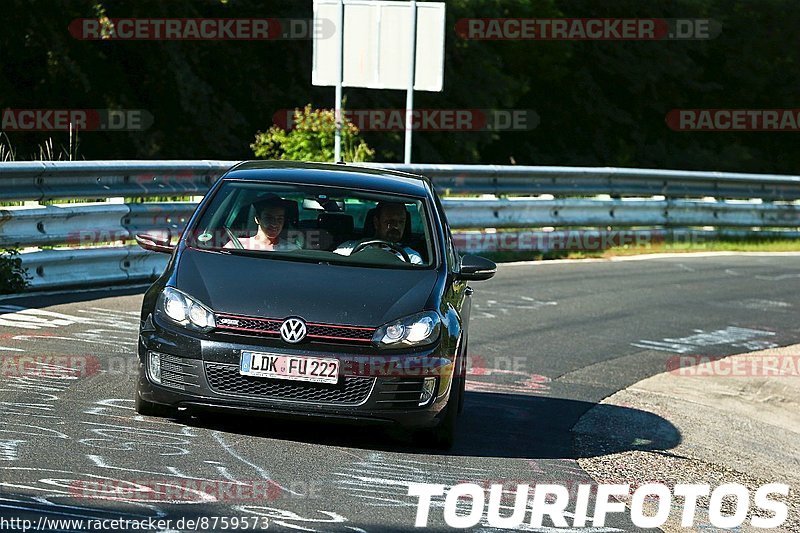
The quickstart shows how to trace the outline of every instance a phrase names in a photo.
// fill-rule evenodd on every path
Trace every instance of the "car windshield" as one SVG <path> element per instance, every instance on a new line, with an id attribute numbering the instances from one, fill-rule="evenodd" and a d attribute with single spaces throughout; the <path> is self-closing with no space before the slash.
<path id="1" fill-rule="evenodd" d="M 389 268 L 423 268 L 432 266 L 435 258 L 426 203 L 423 199 L 368 191 L 355 191 L 332 187 L 292 184 L 260 183 L 225 180 L 193 228 L 187 233 L 186 242 L 190 247 L 217 252 L 257 256 L 266 258 Z"/>

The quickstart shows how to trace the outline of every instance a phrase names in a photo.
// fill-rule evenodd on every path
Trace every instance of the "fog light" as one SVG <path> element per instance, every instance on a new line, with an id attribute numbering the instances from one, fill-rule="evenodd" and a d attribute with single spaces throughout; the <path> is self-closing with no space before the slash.
<path id="1" fill-rule="evenodd" d="M 161 384 L 161 365 L 160 354 L 152 352 L 149 352 L 148 357 L 148 373 L 152 381 L 158 384 Z"/>
<path id="2" fill-rule="evenodd" d="M 435 377 L 425 377 L 423 385 L 420 400 L 418 405 L 421 406 L 425 405 L 430 402 L 435 395 L 436 391 L 436 385 L 437 381 Z"/>

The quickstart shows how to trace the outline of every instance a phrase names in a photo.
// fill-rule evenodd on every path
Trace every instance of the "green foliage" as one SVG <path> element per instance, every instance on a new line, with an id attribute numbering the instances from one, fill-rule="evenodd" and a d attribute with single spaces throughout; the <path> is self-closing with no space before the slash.
<path id="1" fill-rule="evenodd" d="M 335 112 L 327 109 L 313 109 L 310 104 L 301 109 L 295 109 L 293 118 L 294 124 L 288 132 L 275 125 L 266 132 L 257 132 L 254 144 L 249 145 L 257 158 L 301 161 L 334 162 Z M 349 162 L 362 162 L 371 160 L 374 156 L 374 152 L 360 136 L 358 128 L 345 118 L 341 128 L 342 160 Z"/>
<path id="2" fill-rule="evenodd" d="M 533 109 L 539 114 L 540 123 L 534 130 L 462 132 L 416 131 L 413 161 L 431 163 L 541 164 L 619 166 L 795 173 L 800 166 L 796 135 L 789 132 L 675 132 L 664 123 L 669 110 L 687 108 L 796 109 L 800 80 L 800 48 L 795 43 L 800 20 L 800 2 L 791 0 L 672 0 L 664 2 L 581 0 L 447 0 L 444 91 L 440 93 L 420 91 L 415 94 L 416 109 Z M 312 102 L 314 107 L 332 106 L 334 89 L 311 85 L 312 40 L 228 41 L 164 41 L 80 40 L 66 30 L 75 19 L 92 18 L 102 21 L 102 34 L 111 37 L 115 18 L 235 18 L 258 17 L 311 19 L 314 3 L 282 0 L 193 1 L 179 0 L 3 0 L 3 16 L 8 21 L 0 35 L 0 100 L 11 109 L 142 109 L 155 118 L 149 130 L 81 132 L 80 156 L 89 159 L 245 159 L 253 153 L 247 148 L 255 132 L 271 123 L 274 112 Z M 469 40 L 454 31 L 459 20 L 470 18 L 551 18 L 555 17 L 711 19 L 721 24 L 721 33 L 711 40 L 612 41 Z M 404 109 L 405 93 L 346 87 L 345 96 L 351 109 Z M 21 160 L 38 154 L 52 132 L 17 131 L 8 133 L 13 143 L 0 144 L 0 160 L 10 159 L 9 144 Z M 403 132 L 360 131 L 361 136 L 381 161 L 402 160 Z M 266 132 L 265 157 L 287 157 L 279 131 Z M 327 139 L 305 140 L 329 150 Z"/>
<path id="3" fill-rule="evenodd" d="M 29 284 L 30 277 L 27 273 L 27 271 L 22 265 L 22 261 L 17 250 L 11 250 L 7 249 L 5 252 L 0 254 L 0 294 L 16 293 L 25 289 Z"/>

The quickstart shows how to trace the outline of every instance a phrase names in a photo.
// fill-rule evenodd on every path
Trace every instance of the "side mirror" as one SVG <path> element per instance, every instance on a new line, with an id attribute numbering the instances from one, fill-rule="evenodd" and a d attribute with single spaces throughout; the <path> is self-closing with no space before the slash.
<path id="1" fill-rule="evenodd" d="M 164 238 L 148 234 L 135 234 L 135 239 L 140 247 L 146 250 L 161 253 L 171 254 L 174 250 L 174 246 L 170 244 L 169 238 Z"/>
<path id="2" fill-rule="evenodd" d="M 469 281 L 476 281 L 487 280 L 495 276 L 497 266 L 494 262 L 479 256 L 471 255 L 466 255 L 462 257 L 459 279 Z"/>

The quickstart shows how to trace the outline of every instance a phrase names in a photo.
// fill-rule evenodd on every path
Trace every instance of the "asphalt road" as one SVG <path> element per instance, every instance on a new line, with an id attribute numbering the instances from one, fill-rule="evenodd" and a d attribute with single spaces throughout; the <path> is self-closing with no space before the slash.
<path id="1" fill-rule="evenodd" d="M 202 517 L 237 517 L 251 528 L 256 517 L 268 518 L 270 530 L 333 531 L 405 531 L 413 528 L 417 499 L 406 495 L 409 482 L 503 484 L 510 490 L 520 483 L 556 483 L 569 486 L 592 481 L 575 459 L 634 449 L 648 449 L 648 434 L 623 443 L 610 434 L 578 437 L 570 431 L 584 413 L 602 399 L 650 375 L 665 371 L 679 354 L 725 355 L 800 342 L 796 311 L 800 304 L 800 256 L 683 257 L 640 261 L 563 263 L 501 266 L 495 280 L 475 285 L 466 404 L 455 447 L 448 452 L 421 449 L 404 435 L 371 429 L 231 417 L 201 417 L 182 422 L 137 416 L 133 410 L 134 356 L 142 287 L 0 300 L 0 353 L 3 363 L 0 399 L 0 518 L 135 518 L 158 517 L 176 519 Z M 562 531 L 634 531 L 623 515 L 615 515 L 604 528 L 558 529 Z M 434 501 L 429 524 L 444 528 L 441 500 Z M 479 531 L 495 531 L 483 521 Z M 676 429 L 671 442 L 681 442 Z"/>

